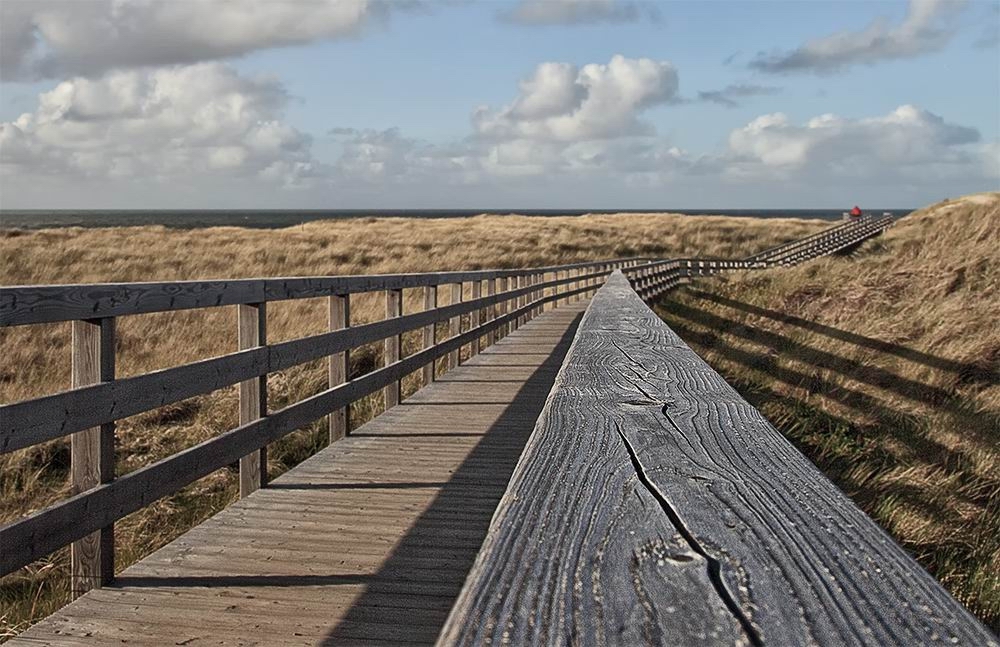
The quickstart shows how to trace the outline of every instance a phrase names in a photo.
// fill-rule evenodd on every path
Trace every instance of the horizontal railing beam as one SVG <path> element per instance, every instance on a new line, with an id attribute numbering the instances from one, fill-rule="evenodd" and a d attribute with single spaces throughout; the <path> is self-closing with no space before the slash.
<path id="1" fill-rule="evenodd" d="M 494 278 L 523 276 L 560 269 L 584 268 L 623 262 L 626 258 L 538 268 L 479 270 L 472 271 L 318 277 L 299 277 L 208 281 L 189 281 L 21 286 L 4 287 L 0 292 L 0 327 L 130 315 L 211 307 L 413 288 Z"/>

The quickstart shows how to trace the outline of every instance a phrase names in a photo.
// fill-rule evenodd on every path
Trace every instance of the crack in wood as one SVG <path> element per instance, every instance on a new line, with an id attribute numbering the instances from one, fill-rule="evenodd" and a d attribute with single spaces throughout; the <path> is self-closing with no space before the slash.
<path id="1" fill-rule="evenodd" d="M 756 647 L 762 647 L 763 641 L 759 631 L 750 618 L 741 607 L 737 599 L 729 590 L 722 577 L 720 560 L 709 553 L 687 527 L 682 519 L 666 497 L 648 478 L 636 452 L 617 421 L 615 421 L 616 430 L 625 447 L 640 482 L 660 505 L 663 511 L 691 549 L 705 560 L 709 578 L 718 596 L 742 628 L 750 644 Z"/>

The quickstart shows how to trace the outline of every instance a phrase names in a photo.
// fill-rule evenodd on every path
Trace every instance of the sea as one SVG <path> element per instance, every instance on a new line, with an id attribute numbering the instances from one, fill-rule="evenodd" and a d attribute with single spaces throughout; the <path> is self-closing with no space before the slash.
<path id="1" fill-rule="evenodd" d="M 651 208 L 645 209 L 574 210 L 570 209 L 392 209 L 272 210 L 0 210 L 0 229 L 31 229 L 65 227 L 120 227 L 154 225 L 183 229 L 193 229 L 220 226 L 233 226 L 268 229 L 285 228 L 312 221 L 360 218 L 462 218 L 485 214 L 494 215 L 516 214 L 541 217 L 628 213 L 678 213 L 688 215 L 717 215 L 752 218 L 798 218 L 834 221 L 842 219 L 843 209 L 688 209 Z M 888 212 L 898 218 L 910 213 L 913 209 L 872 209 L 865 212 L 878 215 Z"/>

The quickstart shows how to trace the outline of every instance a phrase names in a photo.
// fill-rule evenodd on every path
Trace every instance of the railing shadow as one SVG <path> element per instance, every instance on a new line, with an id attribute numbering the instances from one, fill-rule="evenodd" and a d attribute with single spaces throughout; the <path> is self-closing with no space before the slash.
<path id="1" fill-rule="evenodd" d="M 892 355 L 933 368 L 957 374 L 961 383 L 979 382 L 987 385 L 995 385 L 1000 383 L 1000 375 L 986 367 L 944 358 L 896 344 L 850 332 L 792 315 L 754 305 L 713 293 L 693 289 L 688 292 L 695 297 L 800 328 L 872 350 Z"/>
<path id="2" fill-rule="evenodd" d="M 392 580 L 396 592 L 404 596 L 427 595 L 424 582 L 401 579 L 414 558 L 418 558 L 428 544 L 445 543 L 453 527 L 449 521 L 461 514 L 463 529 L 485 539 L 494 510 L 502 495 L 541 410 L 579 324 L 582 313 L 573 320 L 551 354 L 525 382 L 512 401 L 458 468 L 433 501 L 410 528 L 376 574 L 372 575 L 367 588 L 323 641 L 323 646 L 378 640 L 380 636 L 368 635 L 363 628 L 364 619 L 371 617 L 366 610 L 378 606 L 380 597 L 377 585 L 380 580 Z M 435 595 L 457 597 L 481 545 L 479 541 L 464 547 L 455 547 L 450 556 L 449 573 L 442 573 L 436 582 Z M 406 637 L 406 642 L 434 644 L 445 620 L 444 615 L 432 617 L 423 614 L 419 623 L 412 623 Z M 468 495 L 469 482 L 477 482 L 476 499 L 488 498 L 492 503 L 470 511 Z M 390 622 L 405 622 L 405 615 L 416 610 L 396 609 L 397 616 Z M 488 482 L 483 482 L 483 464 L 490 464 Z M 450 574 L 456 572 L 462 573 L 460 578 Z M 491 380 L 475 380 L 486 384 Z"/>
<path id="3" fill-rule="evenodd" d="M 856 361 L 790 336 L 794 328 L 809 330 L 839 341 L 957 374 L 975 375 L 981 383 L 991 377 L 982 369 L 752 305 L 728 297 L 692 290 L 663 297 L 656 308 L 671 327 L 700 353 L 713 352 L 730 368 L 717 367 L 751 404 L 780 418 L 772 420 L 800 450 L 869 513 L 899 503 L 940 527 L 940 532 L 907 534 L 904 544 L 932 573 L 952 577 L 973 567 L 983 569 L 982 551 L 966 538 L 977 531 L 972 511 L 978 509 L 987 521 L 995 511 L 998 480 L 983 474 L 979 459 L 1000 440 L 1000 416 L 987 412 L 970 410 L 959 394 L 898 375 L 873 364 Z M 876 476 L 894 468 L 922 470 L 948 485 L 934 488 L 923 481 L 907 482 L 906 477 L 883 480 Z M 944 444 L 919 412 L 922 407 L 940 416 L 938 421 L 969 442 Z M 779 332 L 745 321 L 744 312 L 788 325 Z M 849 380 L 847 385 L 840 383 L 837 374 Z M 804 392 L 802 397 L 782 385 Z M 731 316 L 717 306 L 732 308 Z M 823 401 L 833 404 L 833 409 L 818 404 Z"/>

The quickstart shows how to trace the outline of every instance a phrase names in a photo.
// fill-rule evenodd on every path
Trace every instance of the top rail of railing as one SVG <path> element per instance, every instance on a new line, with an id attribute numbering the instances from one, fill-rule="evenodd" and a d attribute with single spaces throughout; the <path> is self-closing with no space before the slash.
<path id="1" fill-rule="evenodd" d="M 0 327 L 89 319 L 231 305 L 258 303 L 388 290 L 397 290 L 471 281 L 521 277 L 540 273 L 584 269 L 615 263 L 647 261 L 641 257 L 626 258 L 529 268 L 416 273 L 212 280 L 17 286 L 0 287 Z"/>

